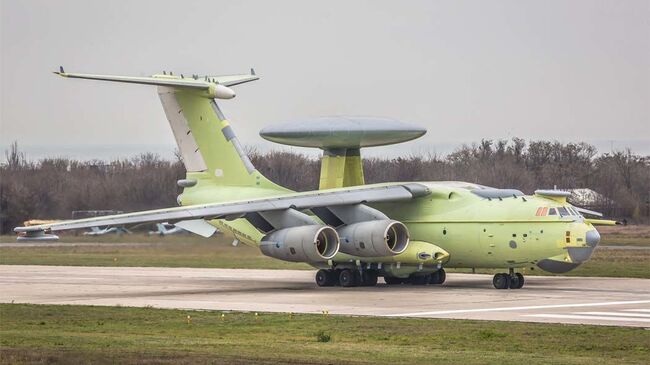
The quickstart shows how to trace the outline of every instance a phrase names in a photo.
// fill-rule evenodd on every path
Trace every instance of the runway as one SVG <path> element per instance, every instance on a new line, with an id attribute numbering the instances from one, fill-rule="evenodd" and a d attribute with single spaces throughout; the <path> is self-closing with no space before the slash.
<path id="1" fill-rule="evenodd" d="M 172 268 L 34 266 L 4 265 L 0 267 L 0 302 L 9 303 L 144 306 L 168 308 L 270 312 L 319 313 L 325 310 L 332 314 L 402 317 L 443 318 L 585 324 L 644 327 L 650 328 L 650 279 L 563 277 L 526 277 L 526 286 L 519 290 L 497 290 L 492 287 L 490 275 L 448 274 L 447 282 L 443 286 L 380 285 L 373 287 L 345 288 L 336 287 L 320 288 L 314 284 L 312 271 L 290 270 L 251 270 Z"/>

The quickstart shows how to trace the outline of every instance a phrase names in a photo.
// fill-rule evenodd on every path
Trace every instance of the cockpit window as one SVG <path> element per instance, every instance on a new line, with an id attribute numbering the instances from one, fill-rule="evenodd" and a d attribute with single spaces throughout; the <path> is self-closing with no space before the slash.
<path id="1" fill-rule="evenodd" d="M 557 212 L 555 208 L 550 208 L 548 213 L 549 217 L 551 215 L 557 215 Z"/>
<path id="2" fill-rule="evenodd" d="M 561 217 L 568 216 L 570 215 L 569 211 L 564 207 L 558 207 L 557 209 L 559 214 Z"/>

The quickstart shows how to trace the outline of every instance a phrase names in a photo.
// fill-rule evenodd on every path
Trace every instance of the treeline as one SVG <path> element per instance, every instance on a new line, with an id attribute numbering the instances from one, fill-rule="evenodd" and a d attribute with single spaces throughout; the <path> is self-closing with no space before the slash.
<path id="1" fill-rule="evenodd" d="M 477 144 L 463 145 L 449 155 L 415 155 L 393 159 L 369 158 L 364 161 L 365 182 L 460 180 L 496 187 L 516 188 L 528 193 L 544 188 L 549 189 L 589 188 L 599 193 L 599 198 L 589 206 L 611 216 L 641 222 L 648 222 L 650 211 L 650 156 L 637 155 L 628 150 L 599 155 L 593 146 L 583 143 L 566 143 L 543 141 L 526 141 L 515 138 L 511 140 L 484 140 Z M 43 159 L 37 162 L 28 161 L 15 144 L 6 152 L 6 160 L 0 167 L 0 232 L 7 233 L 26 219 L 69 219 L 73 210 L 103 210 L 107 209 L 128 211 L 175 206 L 179 189 L 174 182 L 184 177 L 185 171 L 180 160 L 168 161 L 149 153 L 128 160 L 104 161 L 80 161 L 68 159 Z M 318 188 L 320 165 L 318 160 L 300 154 L 277 151 L 262 153 L 252 151 L 248 153 L 259 171 L 275 182 L 295 190 L 303 191 Z"/>

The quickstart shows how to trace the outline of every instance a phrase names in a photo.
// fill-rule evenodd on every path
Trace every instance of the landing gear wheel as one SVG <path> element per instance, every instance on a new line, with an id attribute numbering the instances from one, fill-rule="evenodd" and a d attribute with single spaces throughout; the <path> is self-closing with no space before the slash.
<path id="1" fill-rule="evenodd" d="M 345 287 L 353 287 L 357 285 L 357 272 L 356 274 L 353 270 L 347 269 L 342 269 L 339 275 L 339 282 L 340 286 Z"/>
<path id="2" fill-rule="evenodd" d="M 524 276 L 520 273 L 516 273 L 512 275 L 511 274 L 511 278 L 510 289 L 521 289 L 523 286 L 525 281 Z"/>
<path id="3" fill-rule="evenodd" d="M 519 284 L 519 279 L 516 275 L 512 275 L 511 274 L 510 279 L 509 289 L 517 289 L 517 288 Z"/>
<path id="4" fill-rule="evenodd" d="M 493 276 L 493 284 L 496 289 L 507 289 L 510 287 L 511 279 L 510 275 L 503 273 L 499 273 Z"/>
<path id="5" fill-rule="evenodd" d="M 438 285 L 442 284 L 445 282 L 446 278 L 446 274 L 445 270 L 441 268 L 437 271 L 431 274 L 429 284 Z"/>
<path id="6" fill-rule="evenodd" d="M 411 275 L 410 277 L 410 281 L 412 285 L 425 285 L 429 283 L 430 279 L 430 274 L 423 274 L 425 275 L 419 274 L 421 275 Z"/>
<path id="7" fill-rule="evenodd" d="M 376 271 L 372 270 L 366 270 L 362 272 L 361 277 L 361 285 L 364 286 L 375 286 L 377 283 L 378 279 L 378 275 Z"/>
<path id="8" fill-rule="evenodd" d="M 321 269 L 317 271 L 315 278 L 316 284 L 321 287 L 335 286 L 336 282 L 337 278 L 336 279 L 336 274 L 333 270 L 329 270 Z"/>
<path id="9" fill-rule="evenodd" d="M 391 285 L 398 285 L 403 283 L 405 281 L 401 278 L 388 276 L 384 276 L 384 280 L 386 284 Z"/>

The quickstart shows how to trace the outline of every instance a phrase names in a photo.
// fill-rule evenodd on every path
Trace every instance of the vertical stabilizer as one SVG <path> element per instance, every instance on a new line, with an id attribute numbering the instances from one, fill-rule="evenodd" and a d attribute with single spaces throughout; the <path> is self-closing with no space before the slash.
<path id="1" fill-rule="evenodd" d="M 217 185 L 246 186 L 283 189 L 268 180 L 257 171 L 245 153 L 230 124 L 221 111 L 214 99 L 230 99 L 235 97 L 235 92 L 229 87 L 259 79 L 251 69 L 251 74 L 218 76 L 176 76 L 171 73 L 146 77 L 137 77 L 68 73 L 61 67 L 57 74 L 63 77 L 148 85 L 157 86 L 160 99 L 176 140 L 183 161 L 189 175 L 199 175 L 204 178 L 209 177 L 211 182 Z"/>
<path id="2" fill-rule="evenodd" d="M 228 185 L 239 185 L 254 186 L 258 178 L 254 167 L 245 153 L 230 124 L 225 118 L 218 105 L 213 99 L 205 98 L 191 91 L 182 90 L 175 88 L 160 86 L 158 90 L 159 96 L 171 127 L 188 173 L 199 172 L 206 172 L 217 184 Z"/>

